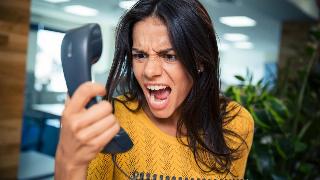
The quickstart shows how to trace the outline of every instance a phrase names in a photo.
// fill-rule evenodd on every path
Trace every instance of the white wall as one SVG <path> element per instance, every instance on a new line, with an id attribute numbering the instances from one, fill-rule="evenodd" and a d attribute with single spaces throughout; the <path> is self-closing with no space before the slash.
<path id="1" fill-rule="evenodd" d="M 246 73 L 246 69 L 248 69 L 253 75 L 253 82 L 256 82 L 262 78 L 263 78 L 264 74 L 265 62 L 266 64 L 267 60 L 265 53 L 261 51 L 251 50 L 238 50 L 234 49 L 236 50 L 231 50 L 223 52 L 220 55 L 221 71 L 221 78 L 222 84 L 227 85 L 239 84 L 239 81 L 233 76 L 237 75 L 241 75 L 245 77 Z"/>

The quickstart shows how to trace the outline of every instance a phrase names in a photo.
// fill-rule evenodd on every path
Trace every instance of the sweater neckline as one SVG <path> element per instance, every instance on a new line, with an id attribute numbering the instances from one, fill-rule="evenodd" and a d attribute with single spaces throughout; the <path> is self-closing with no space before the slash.
<path id="1" fill-rule="evenodd" d="M 141 108 L 141 111 L 140 111 L 143 117 L 144 118 L 141 118 L 144 124 L 152 130 L 157 137 L 162 139 L 166 141 L 168 141 L 172 143 L 179 143 L 178 139 L 180 139 L 185 143 L 187 143 L 187 137 L 185 136 L 180 137 L 173 136 L 168 134 L 163 131 L 157 126 L 152 121 L 147 115 L 143 108 Z"/>

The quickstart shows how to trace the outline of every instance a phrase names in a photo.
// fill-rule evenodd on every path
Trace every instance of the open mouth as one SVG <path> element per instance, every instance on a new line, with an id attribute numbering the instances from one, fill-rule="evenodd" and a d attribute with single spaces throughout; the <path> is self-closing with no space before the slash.
<path id="1" fill-rule="evenodd" d="M 169 86 L 163 85 L 147 85 L 146 89 L 147 88 L 149 92 L 150 103 L 157 104 L 165 104 L 163 103 L 167 102 L 169 96 L 171 92 L 171 88 Z"/>

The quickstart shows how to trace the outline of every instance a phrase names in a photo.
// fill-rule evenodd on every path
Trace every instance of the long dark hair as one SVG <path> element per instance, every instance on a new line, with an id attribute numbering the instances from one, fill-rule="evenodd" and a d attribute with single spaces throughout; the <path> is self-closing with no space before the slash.
<path id="1" fill-rule="evenodd" d="M 106 86 L 108 93 L 105 98 L 112 102 L 114 94 L 125 95 L 125 100 L 117 99 L 125 105 L 127 101 L 138 101 L 138 107 L 134 109 L 127 108 L 131 111 L 137 111 L 141 108 L 144 101 L 144 95 L 133 73 L 132 66 L 132 30 L 135 23 L 151 16 L 158 18 L 167 26 L 170 40 L 173 47 L 182 64 L 193 79 L 193 87 L 181 106 L 182 110 L 181 116 L 177 128 L 177 137 L 180 142 L 184 143 L 180 140 L 182 127 L 186 127 L 188 141 L 186 145 L 192 150 L 195 159 L 199 167 L 204 172 L 230 173 L 231 165 L 233 161 L 239 158 L 239 149 L 228 146 L 226 137 L 234 137 L 244 141 L 240 136 L 231 130 L 226 129 L 225 125 L 232 120 L 236 116 L 228 116 L 227 107 L 229 101 L 220 94 L 219 56 L 216 38 L 211 19 L 203 6 L 196 0 L 140 0 L 122 17 L 117 29 L 116 39 L 115 54 L 113 62 Z M 202 72 L 197 72 L 200 67 Z"/>

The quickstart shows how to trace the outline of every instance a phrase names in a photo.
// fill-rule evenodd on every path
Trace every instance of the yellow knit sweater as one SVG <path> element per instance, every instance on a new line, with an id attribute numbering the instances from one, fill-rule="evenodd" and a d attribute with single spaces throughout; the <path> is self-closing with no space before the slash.
<path id="1" fill-rule="evenodd" d="M 248 155 L 252 144 L 254 124 L 251 115 L 243 108 L 240 109 L 239 115 L 228 124 L 227 128 L 232 130 L 244 138 L 248 146 L 243 145 L 241 149 L 243 149 L 241 158 L 233 162 L 231 171 L 236 177 L 230 175 L 213 173 L 204 173 L 197 165 L 191 150 L 178 142 L 177 138 L 169 135 L 160 130 L 147 116 L 142 109 L 136 113 L 129 112 L 120 102 L 115 102 L 115 114 L 121 125 L 130 136 L 134 144 L 132 149 L 125 153 L 116 155 L 116 161 L 121 170 L 112 162 L 111 155 L 101 153 L 89 164 L 87 179 L 104 179 L 108 180 L 113 179 L 129 179 L 123 172 L 129 175 L 133 179 L 168 180 L 200 180 L 228 179 L 243 179 Z M 228 144 L 234 147 L 239 146 L 239 140 L 231 139 Z M 135 103 L 129 103 L 130 107 L 135 106 Z M 187 139 L 182 138 L 182 142 Z M 237 109 L 232 111 L 236 113 Z"/>

